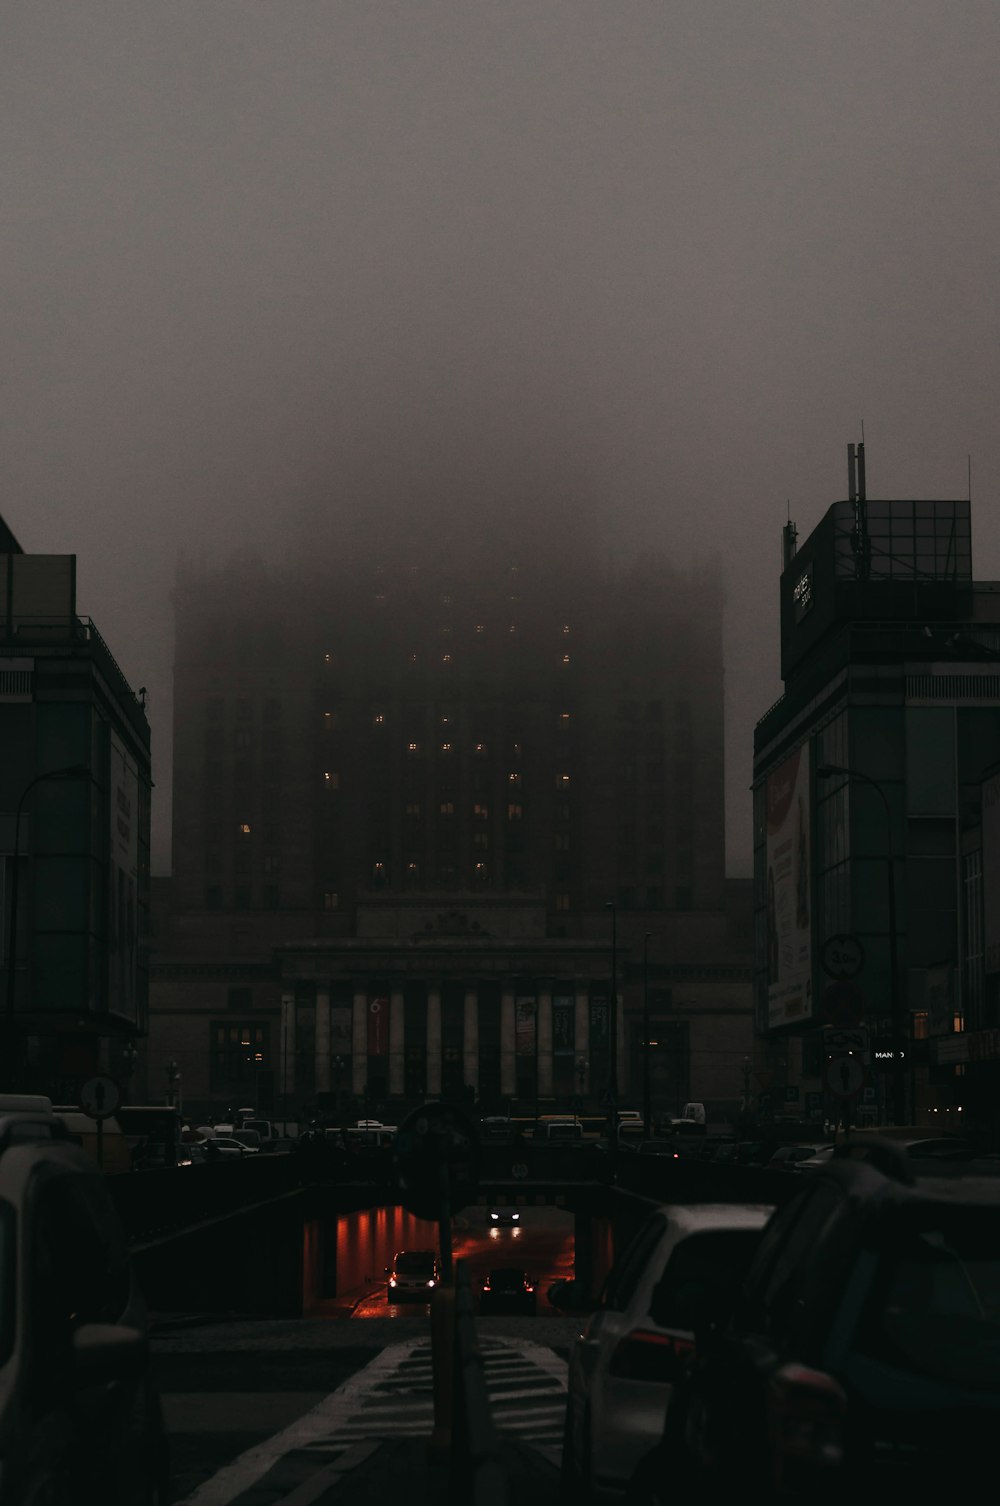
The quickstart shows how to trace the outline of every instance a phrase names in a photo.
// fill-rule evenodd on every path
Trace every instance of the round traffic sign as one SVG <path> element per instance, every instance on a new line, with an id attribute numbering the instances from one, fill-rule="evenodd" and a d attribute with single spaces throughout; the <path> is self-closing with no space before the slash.
<path id="1" fill-rule="evenodd" d="M 394 1157 L 400 1201 L 405 1209 L 417 1217 L 433 1220 L 440 1219 L 446 1206 L 450 1213 L 462 1210 L 478 1191 L 478 1143 L 474 1126 L 467 1115 L 453 1105 L 433 1101 L 416 1109 L 398 1126 L 394 1145 Z"/>
<path id="2" fill-rule="evenodd" d="M 853 979 L 863 970 L 865 959 L 864 947 L 857 937 L 847 934 L 835 934 L 824 942 L 821 953 L 821 962 L 824 970 L 829 976 L 839 980 Z"/>
<path id="3" fill-rule="evenodd" d="M 99 1075 L 87 1080 L 80 1089 L 79 1100 L 79 1108 L 91 1118 L 99 1121 L 113 1116 L 120 1104 L 120 1091 L 116 1082 L 108 1076 Z"/>
<path id="4" fill-rule="evenodd" d="M 838 1097 L 848 1098 L 856 1096 L 862 1089 L 866 1075 L 864 1065 L 858 1056 L 851 1054 L 842 1054 L 829 1057 L 824 1073 L 824 1080 L 827 1090 Z"/>

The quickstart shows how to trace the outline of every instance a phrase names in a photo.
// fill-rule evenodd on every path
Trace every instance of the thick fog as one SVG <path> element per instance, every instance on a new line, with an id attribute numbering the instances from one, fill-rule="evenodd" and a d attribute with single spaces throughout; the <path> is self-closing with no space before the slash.
<path id="1" fill-rule="evenodd" d="M 178 553 L 213 561 L 239 548 L 279 554 L 395 520 L 442 540 L 586 527 L 611 558 L 661 550 L 683 562 L 720 555 L 726 588 L 729 871 L 749 872 L 752 723 L 779 694 L 777 615 L 780 529 L 790 510 L 803 537 L 846 488 L 846 443 L 866 437 L 869 496 L 965 496 L 971 454 L 974 567 L 979 578 L 1000 578 L 997 247 L 1000 242 L 1000 22 L 994 0 L 807 0 L 497 0 L 492 6 L 463 0 L 35 0 L 0 12 L 3 515 L 27 551 L 77 553 L 79 610 L 95 619 L 133 685 L 148 687 L 154 751 L 154 871 L 169 869 L 171 586 Z"/>

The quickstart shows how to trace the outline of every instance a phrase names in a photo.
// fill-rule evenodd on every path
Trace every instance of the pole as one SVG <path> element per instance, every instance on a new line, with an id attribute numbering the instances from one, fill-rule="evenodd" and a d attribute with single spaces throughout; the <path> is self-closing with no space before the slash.
<path id="1" fill-rule="evenodd" d="M 647 932 L 644 936 L 643 959 L 643 1119 L 646 1136 L 650 1136 L 652 1132 L 651 1104 L 650 1055 L 650 1033 L 648 979 L 648 943 L 652 934 Z"/>
<path id="2" fill-rule="evenodd" d="M 617 1057 L 617 962 L 616 909 L 614 902 L 608 902 L 607 907 L 611 912 L 611 981 L 609 1001 L 609 1031 L 607 1096 L 608 1106 L 608 1147 L 610 1172 L 613 1180 L 616 1170 L 618 1146 L 617 1087 L 618 1068 Z"/>

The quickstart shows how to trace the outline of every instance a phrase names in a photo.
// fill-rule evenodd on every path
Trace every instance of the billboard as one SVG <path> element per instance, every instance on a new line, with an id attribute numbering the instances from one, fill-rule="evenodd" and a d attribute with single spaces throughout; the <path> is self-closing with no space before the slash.
<path id="1" fill-rule="evenodd" d="M 982 874 L 983 896 L 983 941 L 986 973 L 1000 972 L 1000 772 L 982 781 Z"/>
<path id="2" fill-rule="evenodd" d="M 767 946 L 768 1027 L 773 1028 L 810 1020 L 813 1013 L 811 965 L 811 837 L 808 745 L 803 745 L 768 776 L 766 787 Z"/>
<path id="3" fill-rule="evenodd" d="M 137 1021 L 138 871 L 139 788 L 137 766 L 113 731 L 110 735 L 109 810 L 110 817 L 107 910 L 107 946 L 108 1010 L 133 1021 Z"/>

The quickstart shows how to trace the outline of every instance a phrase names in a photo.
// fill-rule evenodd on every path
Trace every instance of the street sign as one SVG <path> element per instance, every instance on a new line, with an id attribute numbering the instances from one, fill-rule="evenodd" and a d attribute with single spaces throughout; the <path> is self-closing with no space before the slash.
<path id="1" fill-rule="evenodd" d="M 823 1030 L 823 1046 L 827 1055 L 853 1054 L 859 1056 L 866 1068 L 870 1062 L 870 1046 L 868 1029 L 864 1025 L 851 1027 L 831 1028 Z"/>
<path id="2" fill-rule="evenodd" d="M 847 1098 L 856 1097 L 863 1087 L 865 1079 L 865 1068 L 859 1057 L 847 1054 L 829 1057 L 824 1072 L 824 1083 L 828 1091 L 838 1097 Z"/>
<path id="3" fill-rule="evenodd" d="M 396 1132 L 394 1158 L 401 1203 L 414 1216 L 430 1220 L 441 1220 L 445 1207 L 451 1213 L 462 1210 L 478 1191 L 478 1142 L 472 1121 L 461 1110 L 450 1104 L 432 1102 L 417 1108 L 404 1119 Z"/>
<path id="4" fill-rule="evenodd" d="M 117 1084 L 112 1078 L 98 1075 L 87 1080 L 80 1089 L 79 1098 L 79 1108 L 93 1120 L 102 1121 L 114 1115 L 120 1103 L 120 1091 Z"/>
<path id="5" fill-rule="evenodd" d="M 824 970 L 828 975 L 837 980 L 849 980 L 855 978 L 864 969 L 865 955 L 863 945 L 856 936 L 845 934 L 837 934 L 829 938 L 823 945 L 821 953 L 821 963 Z"/>
<path id="6" fill-rule="evenodd" d="M 865 1014 L 865 996 L 859 985 L 852 980 L 840 980 L 829 983 L 824 989 L 821 998 L 821 1016 L 835 1026 L 848 1026 L 860 1024 Z"/>

